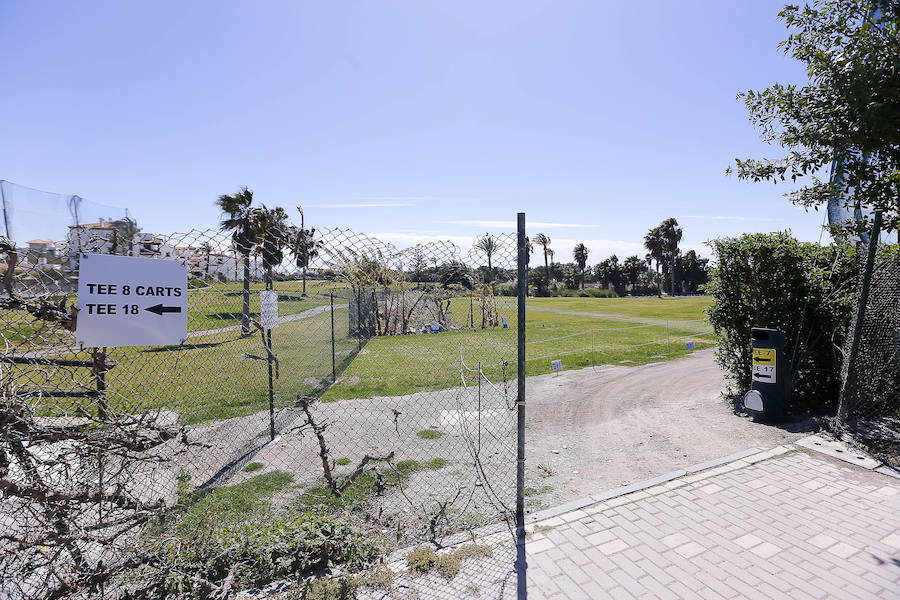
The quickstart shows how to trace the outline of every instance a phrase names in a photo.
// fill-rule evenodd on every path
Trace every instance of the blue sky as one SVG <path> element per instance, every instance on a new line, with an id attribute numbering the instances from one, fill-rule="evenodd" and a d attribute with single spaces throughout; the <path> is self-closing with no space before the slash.
<path id="1" fill-rule="evenodd" d="M 776 16 L 784 2 L 757 0 L 610 2 L 589 1 L 319 2 L 34 2 L 8 0 L 0 4 L 0 65 L 5 89 L 0 98 L 0 179 L 129 209 L 146 231 L 166 232 L 217 226 L 214 198 L 248 184 L 266 205 L 304 206 L 311 225 L 345 227 L 382 235 L 402 245 L 440 237 L 466 241 L 479 232 L 510 230 L 520 209 L 553 239 L 558 259 L 567 260 L 575 241 L 588 243 L 593 263 L 610 253 L 637 254 L 646 229 L 674 215 L 685 229 L 684 247 L 699 248 L 705 239 L 748 231 L 791 229 L 802 239 L 818 240 L 823 214 L 803 212 L 782 197 L 787 187 L 741 182 L 724 174 L 734 157 L 769 156 L 778 151 L 759 142 L 736 92 L 806 79 L 804 70 L 775 47 L 787 32 Z"/>

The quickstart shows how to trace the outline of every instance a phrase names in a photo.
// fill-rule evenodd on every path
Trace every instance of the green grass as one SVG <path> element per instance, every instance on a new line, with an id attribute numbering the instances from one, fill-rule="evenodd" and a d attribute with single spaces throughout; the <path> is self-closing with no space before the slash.
<path id="1" fill-rule="evenodd" d="M 254 472 L 260 470 L 264 468 L 264 464 L 260 462 L 251 462 L 245 466 L 242 470 L 245 472 Z"/>
<path id="2" fill-rule="evenodd" d="M 293 406 L 299 395 L 321 396 L 324 401 L 398 395 L 456 387 L 462 384 L 477 385 L 478 364 L 492 384 L 501 386 L 516 379 L 515 297 L 497 297 L 498 312 L 507 317 L 510 329 L 494 328 L 372 338 L 357 356 L 358 342 L 349 336 L 348 310 L 335 310 L 336 385 L 332 385 L 331 316 L 329 311 L 277 326 L 271 335 L 280 366 L 274 384 L 276 406 Z M 605 364 L 637 365 L 686 355 L 684 341 L 691 338 L 699 349 L 710 347 L 715 341 L 703 319 L 708 297 L 654 299 L 538 298 L 527 300 L 527 375 L 549 373 L 552 359 L 560 359 L 565 370 Z M 268 408 L 267 362 L 251 358 L 266 356 L 259 333 L 242 339 L 235 330 L 192 338 L 182 346 L 115 348 L 109 357 L 117 363 L 107 376 L 108 402 L 117 409 L 132 412 L 160 409 L 176 411 L 184 423 L 198 423 L 245 415 Z M 13 367 L 21 387 L 94 388 L 89 368 L 65 369 L 49 372 L 44 368 Z M 89 401 L 82 399 L 54 399 L 55 406 L 44 405 L 43 414 L 75 413 Z M 470 304 L 467 298 L 452 299 L 450 311 L 456 323 L 468 321 Z M 66 353 L 66 357 L 90 360 L 89 352 Z M 476 324 L 481 321 L 476 303 L 472 303 Z"/>
<path id="3" fill-rule="evenodd" d="M 529 487 L 524 487 L 524 496 L 532 496 L 545 494 L 549 493 L 553 491 L 553 487 L 549 485 L 544 485 L 539 488 Z"/>
<path id="4" fill-rule="evenodd" d="M 248 516 L 269 506 L 271 497 L 287 488 L 293 481 L 293 476 L 286 472 L 278 470 L 258 475 L 238 484 L 203 490 L 196 490 L 188 494 L 183 511 L 179 516 L 176 526 L 183 531 L 190 531 L 211 523 L 218 525 L 239 522 Z"/>
<path id="5" fill-rule="evenodd" d="M 427 430 L 422 430 L 417 433 L 417 437 L 424 439 L 437 439 L 443 436 L 443 432 L 437 430 L 431 429 L 425 429 Z"/>
<path id="6" fill-rule="evenodd" d="M 693 339 L 697 350 L 713 346 L 714 339 L 704 319 L 704 310 L 711 301 L 705 297 L 682 298 L 612 298 L 536 298 L 528 300 L 526 327 L 526 371 L 528 375 L 550 373 L 552 359 L 561 359 L 564 370 L 607 364 L 639 365 L 682 356 L 688 353 L 683 342 Z M 421 391 L 445 389 L 461 385 L 460 357 L 470 370 L 463 371 L 468 385 L 475 384 L 478 364 L 493 384 L 514 380 L 516 363 L 515 298 L 497 298 L 500 313 L 508 318 L 510 329 L 462 330 L 430 335 L 378 337 L 370 340 L 366 347 L 367 353 L 357 356 L 344 373 L 343 381 L 330 388 L 322 398 L 328 400 L 400 395 Z M 456 303 L 456 316 L 468 312 L 468 304 L 464 301 Z"/>
<path id="7" fill-rule="evenodd" d="M 352 484 L 343 491 L 340 497 L 334 495 L 324 479 L 307 488 L 298 500 L 297 505 L 302 509 L 311 509 L 319 507 L 340 511 L 348 507 L 354 507 L 362 505 L 378 493 L 380 484 L 386 488 L 394 486 L 403 481 L 416 472 L 441 469 L 450 463 L 442 457 L 437 457 L 428 461 L 424 462 L 413 459 L 408 459 L 397 462 L 394 469 L 379 467 L 380 476 L 373 471 L 365 471 L 354 480 Z M 339 476 L 338 482 L 342 481 Z"/>
<path id="8" fill-rule="evenodd" d="M 242 307 L 242 287 L 240 283 L 213 284 L 207 287 L 188 290 L 188 332 L 212 330 L 240 324 Z M 335 291 L 335 304 L 345 304 L 347 291 L 342 289 L 342 285 L 331 282 L 312 280 L 307 280 L 307 297 L 302 297 L 302 281 L 275 281 L 273 287 L 279 294 L 279 316 L 283 317 L 330 304 L 330 291 Z M 259 319 L 259 292 L 266 288 L 263 283 L 253 283 L 250 287 L 250 316 Z"/>

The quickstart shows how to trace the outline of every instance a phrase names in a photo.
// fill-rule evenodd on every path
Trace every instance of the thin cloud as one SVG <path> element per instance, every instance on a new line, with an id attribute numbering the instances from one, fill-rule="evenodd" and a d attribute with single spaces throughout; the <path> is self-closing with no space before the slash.
<path id="1" fill-rule="evenodd" d="M 736 221 L 745 222 L 749 221 L 764 222 L 782 222 L 784 219 L 775 218 L 747 216 L 727 215 L 686 215 L 681 217 L 683 219 L 709 220 L 730 221 Z"/>
<path id="2" fill-rule="evenodd" d="M 336 203 L 324 204 L 308 205 L 308 207 L 315 208 L 334 208 L 338 209 L 351 208 L 383 208 L 410 207 L 415 205 L 411 202 L 360 202 L 358 203 Z"/>
<path id="3" fill-rule="evenodd" d="M 514 231 L 517 227 L 517 223 L 513 221 L 489 220 L 455 220 L 453 221 L 443 221 L 442 224 L 448 224 L 490 228 L 502 228 Z M 526 224 L 529 229 L 538 228 L 544 228 L 548 229 L 557 228 L 590 228 L 595 227 L 597 225 L 583 224 L 556 223 L 527 221 Z"/>

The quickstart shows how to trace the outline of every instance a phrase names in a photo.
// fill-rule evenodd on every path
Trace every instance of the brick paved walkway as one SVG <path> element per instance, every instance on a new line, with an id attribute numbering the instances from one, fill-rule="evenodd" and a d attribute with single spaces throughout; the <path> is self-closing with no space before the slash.
<path id="1" fill-rule="evenodd" d="M 756 599 L 765 600 L 852 599 L 857 600 L 900 599 L 900 479 L 849 465 L 790 444 L 767 451 L 752 450 L 726 461 L 715 461 L 618 489 L 538 514 L 528 526 L 528 597 L 532 599 Z M 459 599 L 463 598 L 516 599 L 513 549 L 508 532 L 480 538 L 479 543 L 495 543 L 493 558 L 468 559 L 450 582 L 436 573 L 416 576 L 400 572 L 391 592 L 372 595 L 379 598 Z M 395 571 L 403 571 L 404 560 L 391 564 Z"/>
<path id="2" fill-rule="evenodd" d="M 678 477 L 654 487 L 610 499 L 530 525 L 534 533 L 527 545 L 529 598 L 592 598 L 729 599 L 733 598 L 806 600 L 826 598 L 863 600 L 900 598 L 900 480 L 868 471 L 787 445 L 712 469 Z"/>

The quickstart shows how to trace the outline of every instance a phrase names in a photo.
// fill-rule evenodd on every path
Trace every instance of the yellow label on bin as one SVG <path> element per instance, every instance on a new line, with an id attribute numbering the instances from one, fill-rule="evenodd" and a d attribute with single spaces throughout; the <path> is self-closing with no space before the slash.
<path id="1" fill-rule="evenodd" d="M 776 357 L 776 349 L 760 348 L 753 348 L 752 364 L 769 365 L 775 365 Z"/>
<path id="2" fill-rule="evenodd" d="M 764 383 L 776 383 L 776 349 L 754 348 L 752 356 L 752 365 L 751 380 Z"/>

